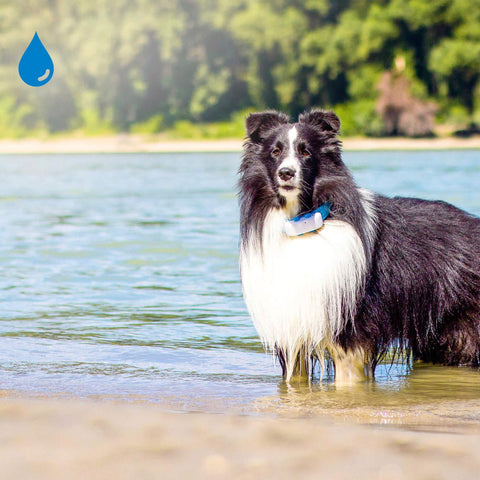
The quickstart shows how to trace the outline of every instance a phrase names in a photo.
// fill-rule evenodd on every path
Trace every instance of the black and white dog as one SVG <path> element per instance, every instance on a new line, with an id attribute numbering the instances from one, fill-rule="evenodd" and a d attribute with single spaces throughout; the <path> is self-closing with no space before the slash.
<path id="1" fill-rule="evenodd" d="M 447 365 L 480 366 L 480 219 L 442 201 L 428 201 L 412 198 L 390 198 L 359 188 L 341 159 L 341 145 L 337 135 L 341 122 L 334 113 L 317 110 L 302 114 L 294 125 L 285 114 L 273 111 L 250 114 L 246 121 L 247 136 L 240 171 L 241 236 L 240 265 L 244 298 L 258 332 L 266 348 L 277 353 L 285 378 L 310 373 L 312 359 L 323 359 L 326 351 L 334 364 L 336 382 L 347 383 L 373 376 L 378 361 L 393 347 L 409 353 L 415 359 Z M 298 237 L 285 234 L 288 219 L 323 207 L 324 224 L 320 227 Z"/>

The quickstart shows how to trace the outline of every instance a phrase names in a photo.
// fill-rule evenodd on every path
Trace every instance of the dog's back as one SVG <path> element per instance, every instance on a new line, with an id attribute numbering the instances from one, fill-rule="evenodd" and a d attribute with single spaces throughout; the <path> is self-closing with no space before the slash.
<path id="1" fill-rule="evenodd" d="M 404 198 L 388 198 L 376 196 L 375 201 L 377 216 L 377 234 L 370 272 L 356 325 L 356 334 L 351 336 L 344 332 L 342 339 L 348 345 L 355 335 L 361 337 L 360 343 L 371 339 L 371 349 L 379 353 L 386 350 L 397 340 L 413 354 L 414 359 L 449 365 L 467 365 L 478 366 L 480 349 L 480 219 L 444 202 Z"/>

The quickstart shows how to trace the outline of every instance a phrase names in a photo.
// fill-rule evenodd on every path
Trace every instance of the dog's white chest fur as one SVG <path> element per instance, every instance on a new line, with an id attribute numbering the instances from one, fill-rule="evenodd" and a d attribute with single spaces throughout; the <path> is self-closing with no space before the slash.
<path id="1" fill-rule="evenodd" d="M 244 298 L 262 342 L 269 349 L 279 348 L 293 359 L 302 347 L 309 353 L 322 346 L 339 332 L 348 320 L 353 320 L 357 296 L 365 273 L 366 261 L 362 243 L 354 228 L 345 222 L 334 220 L 327 220 L 321 229 L 303 236 L 290 238 L 281 230 L 287 217 L 283 210 L 273 209 L 266 216 L 263 231 L 263 251 L 253 239 L 244 243 L 239 254 Z"/>

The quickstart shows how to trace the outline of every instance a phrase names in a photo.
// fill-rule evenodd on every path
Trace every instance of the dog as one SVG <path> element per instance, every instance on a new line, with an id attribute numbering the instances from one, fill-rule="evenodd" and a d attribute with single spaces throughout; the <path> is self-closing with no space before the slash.
<path id="1" fill-rule="evenodd" d="M 340 120 L 332 111 L 313 110 L 301 114 L 296 123 L 290 123 L 287 114 L 272 111 L 250 114 L 246 120 L 246 137 L 239 174 L 240 230 L 240 270 L 244 299 L 258 333 L 266 349 L 276 353 L 286 381 L 298 376 L 309 376 L 315 362 L 319 360 L 322 367 L 326 358 L 333 363 L 336 384 L 348 384 L 374 377 L 376 365 L 392 350 L 407 354 L 409 358 L 437 364 L 478 367 L 480 362 L 480 219 L 445 202 L 399 197 L 390 198 L 358 187 L 341 157 Z M 322 225 L 297 236 L 285 233 L 292 223 L 310 217 L 322 207 Z"/>

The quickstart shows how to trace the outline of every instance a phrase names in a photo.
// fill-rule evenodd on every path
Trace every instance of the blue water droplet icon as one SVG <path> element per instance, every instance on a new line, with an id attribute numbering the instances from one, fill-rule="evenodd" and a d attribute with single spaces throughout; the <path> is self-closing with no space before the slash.
<path id="1" fill-rule="evenodd" d="M 21 57 L 18 67 L 19 74 L 22 80 L 28 85 L 36 87 L 44 85 L 49 82 L 53 75 L 54 69 L 53 62 L 48 52 L 41 41 L 36 31 L 30 43 Z"/>

